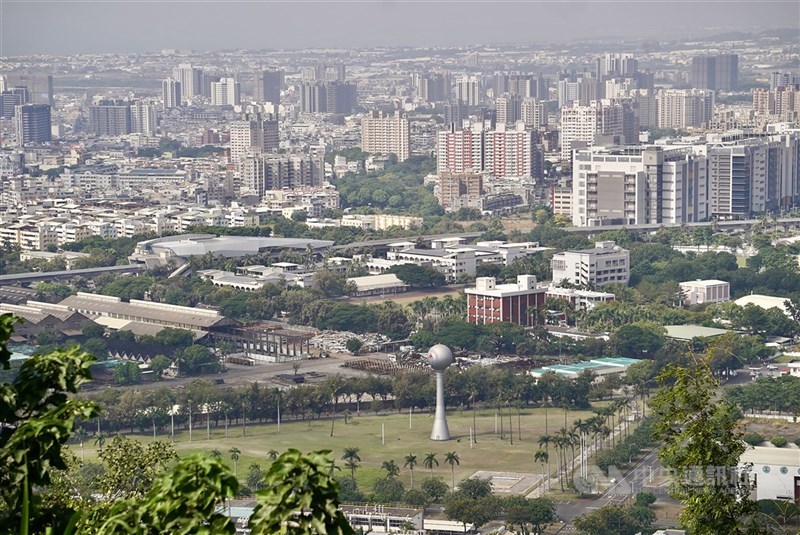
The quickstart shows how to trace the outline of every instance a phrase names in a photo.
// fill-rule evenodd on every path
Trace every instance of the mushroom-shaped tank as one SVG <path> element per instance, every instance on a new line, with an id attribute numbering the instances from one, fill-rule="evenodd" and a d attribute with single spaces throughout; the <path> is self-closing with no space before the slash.
<path id="1" fill-rule="evenodd" d="M 446 346 L 442 344 L 436 344 L 429 349 L 427 359 L 428 359 L 428 363 L 435 371 L 443 371 L 454 362 L 454 359 L 451 350 Z"/>

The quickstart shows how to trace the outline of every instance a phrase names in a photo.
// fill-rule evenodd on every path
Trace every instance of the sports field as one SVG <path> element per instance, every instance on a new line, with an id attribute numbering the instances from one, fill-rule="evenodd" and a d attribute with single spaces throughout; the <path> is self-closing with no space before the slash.
<path id="1" fill-rule="evenodd" d="M 175 446 L 181 457 L 193 453 L 208 453 L 217 448 L 233 468 L 229 450 L 234 447 L 241 450 L 237 472 L 240 479 L 244 479 L 250 463 L 259 463 L 265 469 L 269 463 L 268 452 L 273 449 L 279 452 L 292 448 L 308 451 L 325 449 L 332 450 L 338 465 L 343 467 L 342 454 L 345 447 L 358 447 L 362 463 L 355 475 L 361 489 L 368 490 L 376 479 L 385 476 L 380 467 L 384 461 L 393 460 L 401 467 L 400 477 L 407 488 L 410 484 L 410 471 L 403 467 L 405 455 L 416 454 L 418 463 L 415 469 L 415 484 L 432 472 L 422 466 L 426 454 L 435 452 L 440 465 L 432 471 L 451 483 L 451 468 L 444 460 L 446 452 L 456 452 L 461 463 L 455 467 L 455 482 L 479 471 L 503 471 L 540 473 L 542 467 L 532 459 L 538 448 L 537 439 L 546 432 L 552 434 L 565 425 L 564 409 L 548 408 L 546 418 L 544 409 L 524 409 L 519 416 L 513 409 L 510 423 L 508 410 L 504 411 L 503 426 L 506 438 L 501 439 L 499 418 L 495 435 L 495 410 L 476 411 L 477 442 L 470 449 L 469 430 L 473 423 L 472 412 L 449 411 L 448 420 L 452 441 L 430 441 L 433 416 L 425 412 L 411 414 L 410 420 L 408 413 L 380 415 L 363 411 L 360 416 L 352 414 L 345 425 L 343 417 L 337 417 L 331 438 L 331 419 L 282 423 L 279 430 L 276 424 L 248 425 L 245 436 L 241 426 L 229 427 L 227 439 L 223 428 L 211 428 L 209 440 L 204 422 L 197 422 L 190 443 L 188 431 L 182 429 L 175 434 Z M 591 417 L 591 411 L 569 411 L 566 422 L 571 426 L 574 419 Z M 88 461 L 97 455 L 92 441 L 87 440 L 84 453 Z M 154 440 L 151 434 L 132 436 L 146 442 Z M 170 440 L 169 428 L 158 436 L 158 440 Z M 513 446 L 509 437 L 509 423 L 513 428 Z M 555 455 L 551 448 L 551 464 L 555 467 Z M 385 439 L 382 444 L 382 426 Z"/>

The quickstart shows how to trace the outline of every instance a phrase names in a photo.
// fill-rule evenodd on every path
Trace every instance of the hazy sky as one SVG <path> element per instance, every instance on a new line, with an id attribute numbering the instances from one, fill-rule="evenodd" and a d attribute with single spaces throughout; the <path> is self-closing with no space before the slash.
<path id="1" fill-rule="evenodd" d="M 797 28 L 800 34 L 800 1 L 778 1 L 650 1 L 646 0 L 565 2 L 561 1 L 454 1 L 444 2 L 410 1 L 292 2 L 215 0 L 209 1 L 86 0 L 76 1 L 0 0 L 0 56 L 41 53 L 66 54 L 91 52 L 145 52 L 171 48 L 209 50 L 229 48 L 277 48 L 459 45 L 490 43 L 556 42 L 587 38 L 617 36 L 656 39 L 732 30 L 758 31 L 769 28 Z"/>

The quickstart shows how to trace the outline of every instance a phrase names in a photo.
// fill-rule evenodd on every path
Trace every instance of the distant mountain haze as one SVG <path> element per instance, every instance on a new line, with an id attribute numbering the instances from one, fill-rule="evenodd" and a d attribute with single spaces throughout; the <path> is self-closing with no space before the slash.
<path id="1" fill-rule="evenodd" d="M 0 4 L 0 55 L 156 52 L 166 48 L 206 50 L 239 49 L 357 48 L 383 46 L 457 46 L 480 44 L 546 43 L 605 38 L 619 40 L 671 40 L 742 31 L 754 33 L 778 27 L 800 29 L 800 1 L 625 1 L 589 0 L 578 2 L 538 1 L 433 2 L 423 1 L 345 2 L 262 2 L 226 1 L 194 2 L 124 1 L 86 2 L 65 0 L 56 2 L 6 0 Z"/>

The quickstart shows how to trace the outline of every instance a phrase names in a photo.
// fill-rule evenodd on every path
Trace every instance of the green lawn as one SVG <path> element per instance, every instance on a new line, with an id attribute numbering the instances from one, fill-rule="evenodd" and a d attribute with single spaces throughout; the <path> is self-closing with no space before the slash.
<path id="1" fill-rule="evenodd" d="M 455 467 L 456 482 L 471 475 L 478 470 L 498 470 L 540 473 L 540 466 L 532 461 L 539 436 L 545 433 L 545 409 L 524 409 L 521 414 L 521 441 L 519 435 L 517 414 L 514 410 L 512 421 L 514 437 L 512 446 L 508 436 L 508 410 L 504 417 L 505 439 L 494 433 L 495 415 L 493 410 L 478 411 L 476 415 L 477 443 L 470 449 L 469 429 L 472 424 L 472 413 L 454 411 L 447 414 L 452 440 L 443 442 L 429 440 L 434 416 L 424 413 L 412 414 L 410 431 L 408 413 L 376 416 L 372 413 L 362 412 L 360 416 L 351 416 L 346 426 L 342 418 L 337 418 L 331 438 L 331 420 L 283 423 L 279 432 L 276 424 L 249 426 L 245 437 L 241 426 L 229 428 L 229 437 L 225 438 L 223 428 L 211 428 L 211 439 L 207 439 L 206 427 L 195 428 L 191 444 L 187 431 L 175 432 L 175 447 L 181 456 L 197 453 L 209 453 L 214 449 L 220 450 L 231 465 L 229 449 L 235 446 L 241 450 L 237 475 L 243 480 L 251 463 L 259 463 L 265 468 L 269 463 L 267 452 L 274 449 L 280 452 L 292 447 L 305 451 L 330 449 L 339 464 L 344 447 L 359 447 L 362 464 L 355 476 L 361 488 L 368 490 L 376 479 L 384 475 L 380 468 L 383 461 L 393 460 L 402 468 L 401 479 L 408 488 L 411 474 L 403 466 L 405 456 L 411 453 L 417 455 L 418 465 L 415 469 L 415 484 L 431 473 L 421 465 L 426 453 L 435 452 L 440 465 L 432 473 L 442 476 L 449 484 L 451 477 L 450 466 L 444 462 L 445 452 L 456 451 L 461 463 Z M 547 411 L 547 430 L 551 435 L 564 425 L 564 410 L 550 407 Z M 591 417 L 591 411 L 570 411 L 566 422 L 571 426 L 574 419 Z M 87 460 L 96 458 L 96 452 L 92 441 L 86 441 L 84 454 Z M 141 441 L 152 441 L 152 435 L 133 435 Z M 166 433 L 159 435 L 158 440 L 170 440 L 168 427 Z M 385 427 L 385 444 L 381 443 L 381 425 Z"/>

